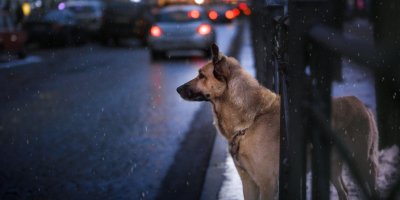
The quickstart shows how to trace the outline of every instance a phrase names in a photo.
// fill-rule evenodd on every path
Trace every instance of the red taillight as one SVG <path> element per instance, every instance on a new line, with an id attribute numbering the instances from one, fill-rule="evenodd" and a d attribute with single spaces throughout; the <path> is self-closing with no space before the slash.
<path id="1" fill-rule="evenodd" d="M 160 37 L 162 35 L 162 31 L 160 27 L 158 26 L 152 26 L 150 30 L 150 34 L 155 37 Z"/>
<path id="2" fill-rule="evenodd" d="M 233 11 L 229 10 L 225 12 L 225 16 L 226 18 L 231 20 L 232 19 L 234 18 L 234 14 Z"/>
<path id="3" fill-rule="evenodd" d="M 204 24 L 200 25 L 197 29 L 197 32 L 201 35 L 206 35 L 211 33 L 212 29 L 210 25 L 208 24 Z"/>
<path id="4" fill-rule="evenodd" d="M 244 10 L 244 14 L 248 16 L 249 15 L 251 14 L 251 10 L 248 8 Z"/>
<path id="5" fill-rule="evenodd" d="M 236 17 L 240 15 L 240 10 L 237 8 L 235 8 L 232 10 L 234 14 L 234 17 Z"/>
<path id="6" fill-rule="evenodd" d="M 212 10 L 208 13 L 208 17 L 212 20 L 216 20 L 218 17 L 218 13 L 216 11 Z"/>
<path id="7" fill-rule="evenodd" d="M 200 12 L 197 10 L 193 10 L 189 12 L 188 11 L 188 16 L 191 18 L 196 19 L 200 17 Z"/>
<path id="8" fill-rule="evenodd" d="M 243 3 L 240 3 L 238 7 L 242 10 L 244 11 L 244 10 L 248 9 L 248 8 L 247 4 L 242 2 Z"/>

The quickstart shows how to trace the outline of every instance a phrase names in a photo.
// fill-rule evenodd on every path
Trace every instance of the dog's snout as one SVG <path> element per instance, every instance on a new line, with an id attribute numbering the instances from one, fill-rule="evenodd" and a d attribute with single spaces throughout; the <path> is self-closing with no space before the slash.
<path id="1" fill-rule="evenodd" d="M 185 86 L 187 86 L 185 84 L 180 86 L 176 89 L 179 94 L 182 94 L 183 91 Z"/>
<path id="2" fill-rule="evenodd" d="M 189 85 L 188 84 L 185 84 L 181 85 L 181 86 L 177 88 L 177 91 L 181 97 L 186 98 L 190 97 L 191 96 L 191 92 L 189 88 Z"/>
<path id="3" fill-rule="evenodd" d="M 206 101 L 208 97 L 207 98 L 199 91 L 194 90 L 190 85 L 190 84 L 187 83 L 181 86 L 176 89 L 179 94 L 183 99 L 191 101 Z"/>

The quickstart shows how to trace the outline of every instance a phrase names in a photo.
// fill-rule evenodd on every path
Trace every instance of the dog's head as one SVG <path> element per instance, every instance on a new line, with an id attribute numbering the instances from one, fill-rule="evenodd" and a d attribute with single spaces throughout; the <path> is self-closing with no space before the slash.
<path id="1" fill-rule="evenodd" d="M 188 82 L 177 88 L 177 91 L 183 99 L 191 101 L 210 101 L 223 95 L 227 88 L 228 83 L 231 78 L 232 71 L 236 68 L 240 67 L 237 61 L 233 58 L 227 57 L 220 52 L 217 45 L 213 44 L 211 47 L 212 53 L 212 60 L 200 69 L 198 74 L 195 78 Z"/>

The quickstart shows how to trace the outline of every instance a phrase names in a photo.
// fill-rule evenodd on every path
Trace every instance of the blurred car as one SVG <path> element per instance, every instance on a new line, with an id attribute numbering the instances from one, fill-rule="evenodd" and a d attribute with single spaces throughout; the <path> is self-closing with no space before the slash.
<path id="1" fill-rule="evenodd" d="M 91 33 L 95 33 L 99 31 L 102 23 L 102 14 L 103 16 L 102 7 L 103 9 L 102 4 L 100 1 L 93 1 L 75 0 L 71 0 L 73 1 L 69 1 L 65 2 L 65 9 L 67 9 L 73 12 L 80 26 L 85 29 L 89 32 Z"/>
<path id="2" fill-rule="evenodd" d="M 214 5 L 211 5 L 208 9 L 208 18 L 214 22 L 221 23 L 228 23 L 232 21 L 238 14 L 238 11 L 240 15 L 240 11 L 237 8 L 237 11 L 230 5 L 224 4 L 218 4 Z"/>
<path id="3" fill-rule="evenodd" d="M 242 2 L 238 4 L 237 8 L 239 9 L 240 13 L 245 15 L 248 16 L 251 14 L 251 10 L 248 5 L 247 3 L 243 2 Z"/>
<path id="4" fill-rule="evenodd" d="M 45 13 L 39 12 L 33 13 L 28 17 L 23 25 L 28 34 L 29 40 L 34 42 L 38 42 L 43 45 L 56 44 L 71 45 L 84 43 L 86 39 L 86 34 L 84 30 L 80 27 L 76 19 L 74 14 L 70 11 L 66 10 L 51 10 Z"/>
<path id="5" fill-rule="evenodd" d="M 27 38 L 26 33 L 20 29 L 16 27 L 11 18 L 8 12 L 0 11 L 0 51 L 2 52 L 6 52 L 17 53 L 19 58 L 24 58 L 26 55 L 25 49 L 24 49 Z"/>
<path id="6" fill-rule="evenodd" d="M 148 44 L 151 51 L 152 58 L 156 59 L 164 56 L 166 51 L 175 50 L 202 50 L 206 56 L 210 56 L 210 45 L 215 43 L 215 32 L 212 25 L 208 19 L 205 11 L 202 7 L 193 5 L 175 5 L 166 7 L 160 10 L 156 17 L 156 21 L 151 28 L 149 32 Z"/>
<path id="7" fill-rule="evenodd" d="M 103 22 L 102 20 L 101 33 L 102 39 L 104 43 L 107 43 L 109 39 L 113 39 L 115 43 L 119 43 L 120 39 L 127 38 L 139 38 L 144 45 L 147 40 L 146 36 L 150 27 L 152 18 L 149 5 L 147 3 L 123 0 L 106 0 L 104 3 Z"/>

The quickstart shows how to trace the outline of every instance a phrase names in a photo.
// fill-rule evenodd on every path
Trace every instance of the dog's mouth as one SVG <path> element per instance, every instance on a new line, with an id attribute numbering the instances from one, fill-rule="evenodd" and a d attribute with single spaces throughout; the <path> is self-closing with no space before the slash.
<path id="1" fill-rule="evenodd" d="M 186 84 L 177 88 L 177 91 L 182 98 L 189 101 L 207 101 L 209 100 L 202 92 L 198 92 L 191 90 Z"/>

